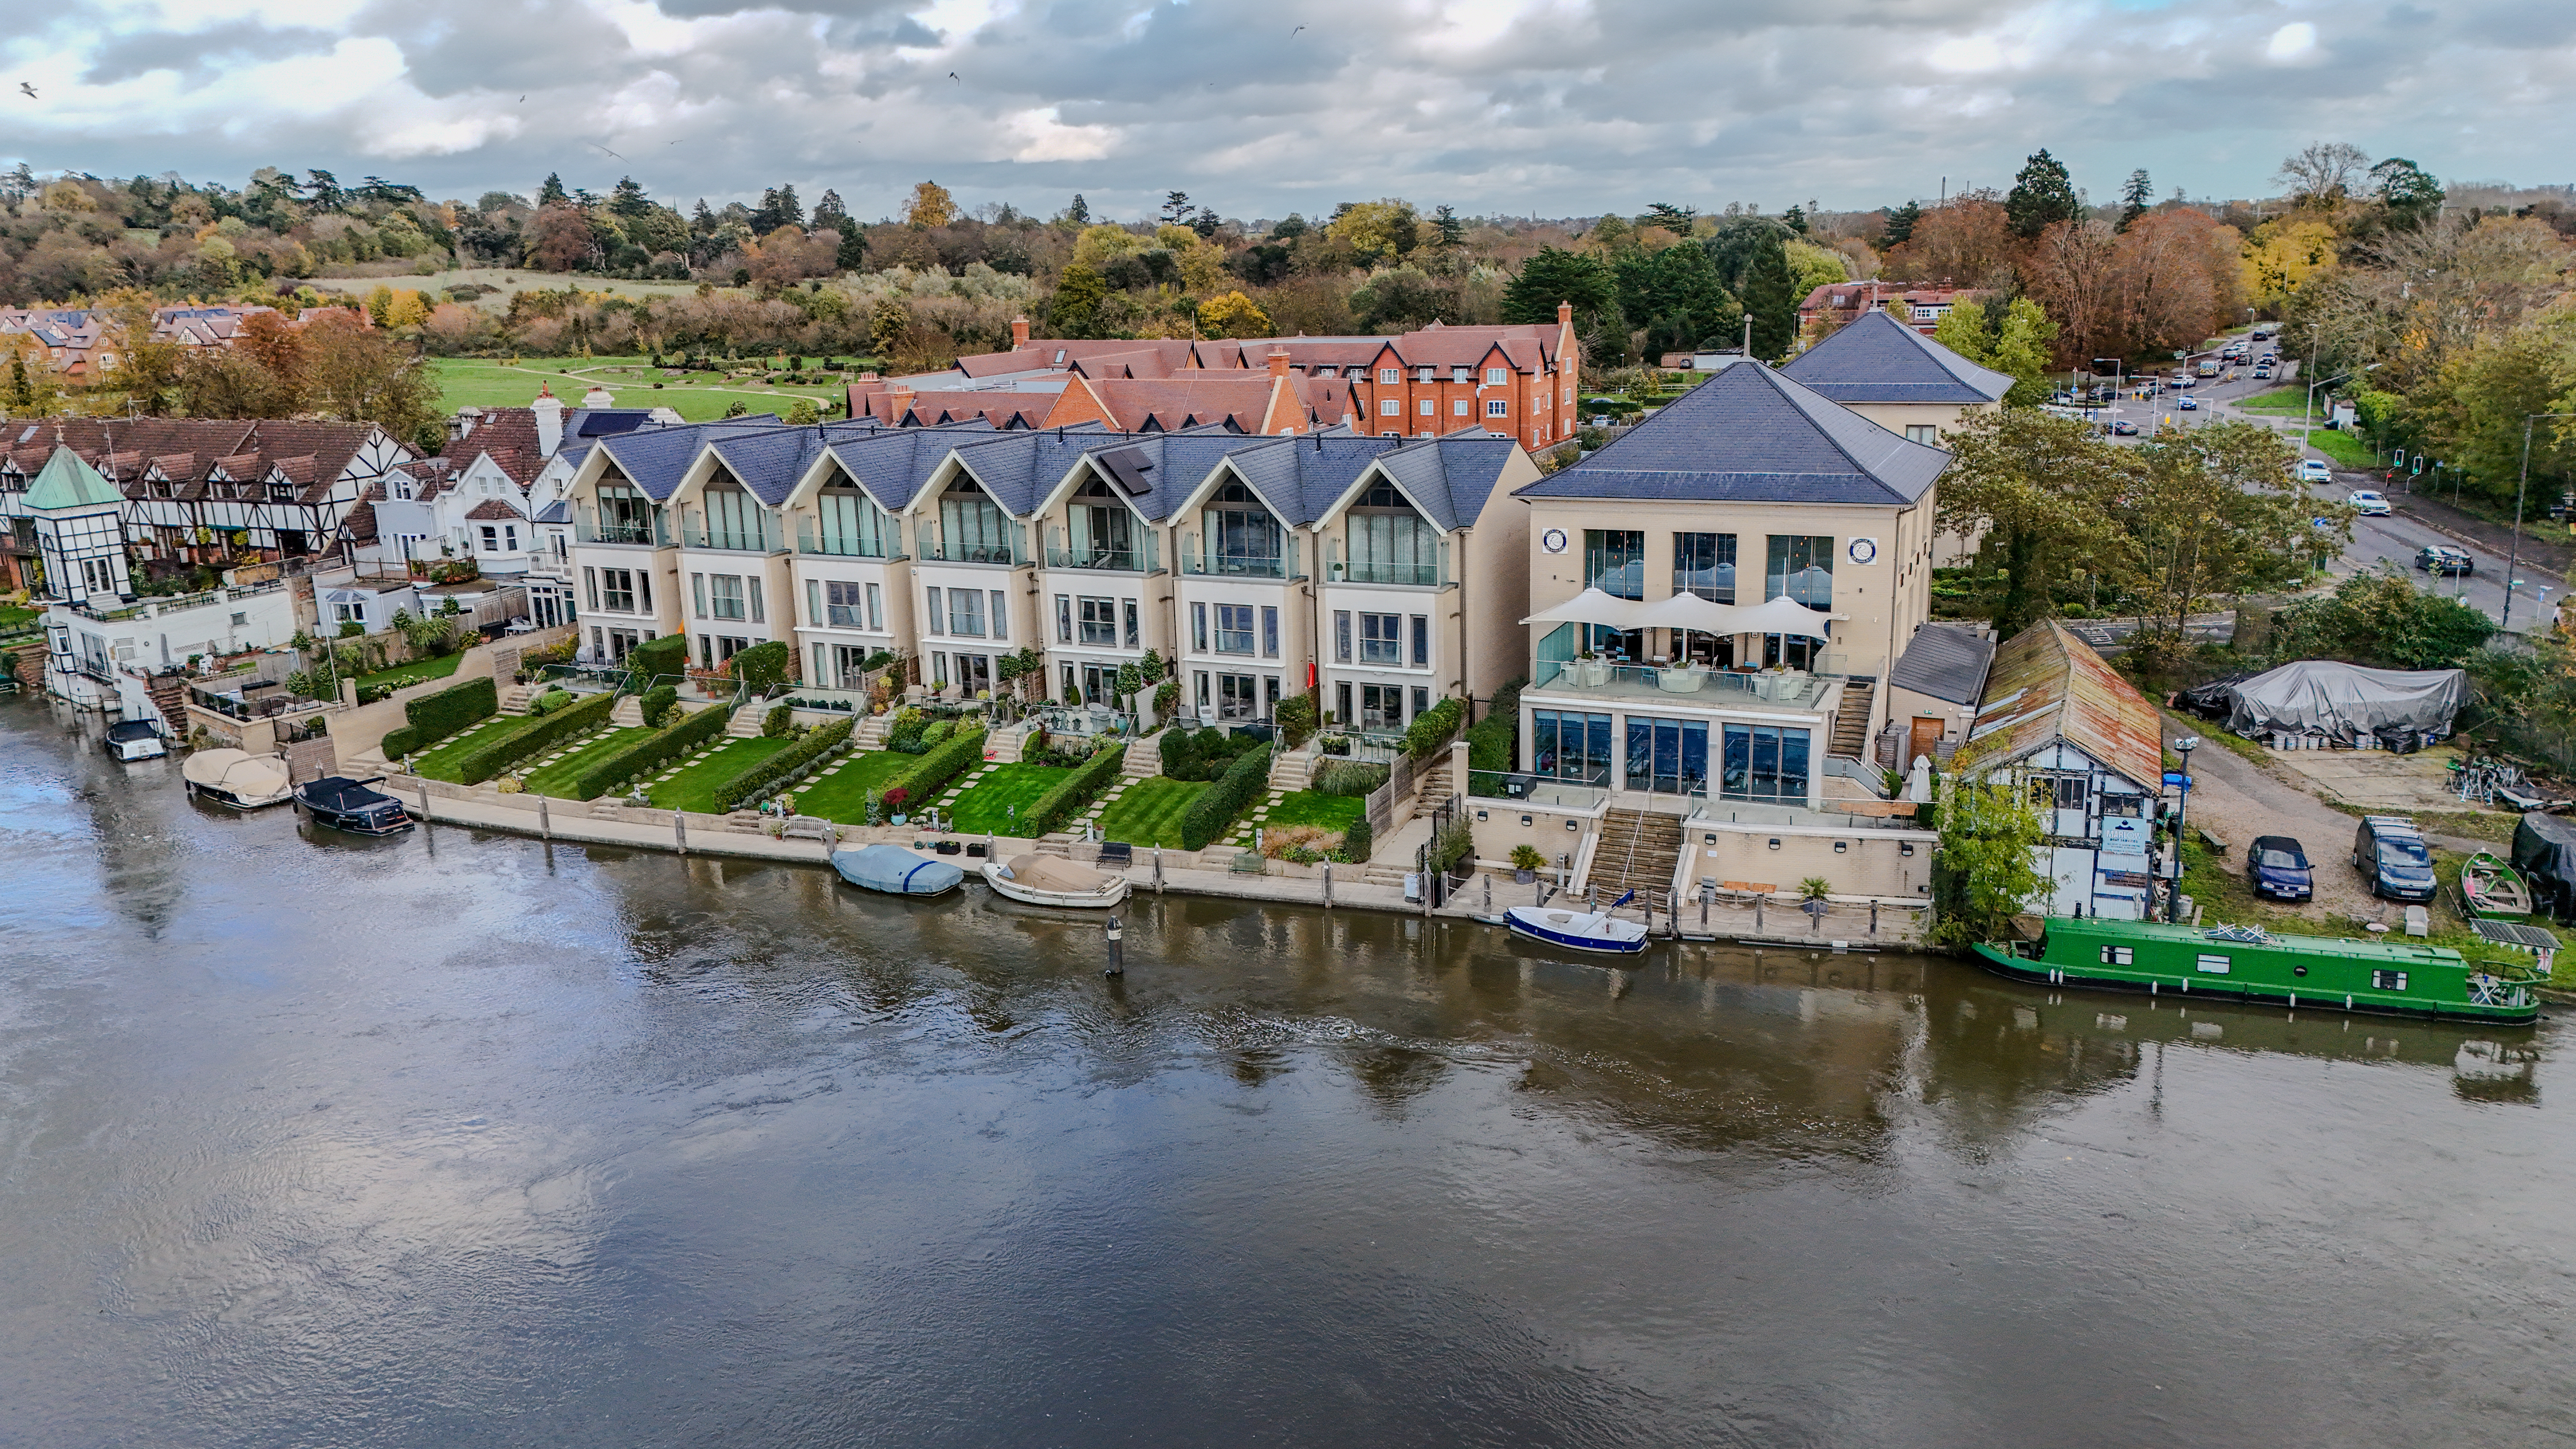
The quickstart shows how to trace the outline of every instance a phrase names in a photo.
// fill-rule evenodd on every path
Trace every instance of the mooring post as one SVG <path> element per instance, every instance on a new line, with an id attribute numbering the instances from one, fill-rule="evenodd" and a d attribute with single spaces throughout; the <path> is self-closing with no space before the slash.
<path id="1" fill-rule="evenodd" d="M 1710 907 L 1714 889 L 1712 885 L 1703 883 L 1700 893 L 1700 922 L 1704 932 L 1708 930 L 1710 922 Z"/>
<path id="2" fill-rule="evenodd" d="M 1163 860 L 1160 847 L 1154 847 L 1153 852 L 1153 889 L 1157 895 L 1164 893 L 1164 873 Z"/>
<path id="3" fill-rule="evenodd" d="M 1123 976 L 1123 929 L 1119 917 L 1114 914 L 1107 919 L 1105 932 L 1109 963 L 1104 972 L 1109 977 Z"/>
<path id="4" fill-rule="evenodd" d="M 1322 864 L 1322 899 L 1324 908 L 1330 910 L 1333 906 L 1333 884 L 1332 863 L 1328 860 Z"/>
<path id="5" fill-rule="evenodd" d="M 1767 901 L 1767 893 L 1756 892 L 1754 901 L 1755 917 L 1754 921 L 1755 935 L 1760 935 L 1764 929 L 1764 912 Z"/>
<path id="6" fill-rule="evenodd" d="M 1492 876 L 1486 873 L 1483 877 L 1483 888 L 1482 895 L 1484 912 L 1490 915 L 1492 911 Z"/>
<path id="7" fill-rule="evenodd" d="M 1870 907 L 1870 933 L 1873 937 L 1879 933 L 1879 915 L 1880 901 L 1873 896 Z"/>
<path id="8" fill-rule="evenodd" d="M 551 836 L 548 797 L 538 794 L 538 810 L 541 839 L 550 840 Z"/>
<path id="9" fill-rule="evenodd" d="M 676 846 L 679 853 L 685 855 L 688 849 L 685 822 L 685 812 L 675 809 L 673 815 Z"/>

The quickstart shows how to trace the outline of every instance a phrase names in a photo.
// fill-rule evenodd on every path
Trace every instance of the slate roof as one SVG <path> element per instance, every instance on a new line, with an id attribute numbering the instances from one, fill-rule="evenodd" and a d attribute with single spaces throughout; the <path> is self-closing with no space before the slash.
<path id="1" fill-rule="evenodd" d="M 1386 453 L 1377 461 L 1381 470 L 1394 479 L 1432 521 L 1446 531 L 1474 524 L 1517 446 L 1513 438 L 1489 436 L 1477 428 L 1434 439 L 1414 439 Z"/>
<path id="2" fill-rule="evenodd" d="M 794 426 L 714 439 L 710 445 L 725 469 L 763 504 L 772 508 L 781 506 L 824 447 L 827 438 L 821 426 Z"/>
<path id="3" fill-rule="evenodd" d="M 1038 502 L 1086 455 L 1114 435 L 1092 425 L 1054 430 L 1004 433 L 956 442 L 956 452 L 964 467 L 1006 513 L 1023 518 L 1034 512 Z"/>
<path id="4" fill-rule="evenodd" d="M 1718 373 L 1602 449 L 1569 467 L 1516 491 L 1521 497 L 1897 505 L 1916 502 L 1951 460 L 1947 451 L 1906 440 L 1763 365 L 1739 365 Z"/>
<path id="5" fill-rule="evenodd" d="M 1972 704 L 1979 699 L 1996 649 L 1992 640 L 1975 630 L 1956 624 L 1928 623 L 1921 625 L 1889 671 L 1890 687 L 1905 689 L 1956 704 Z"/>
<path id="6" fill-rule="evenodd" d="M 668 499 L 706 444 L 785 427 L 776 416 L 766 414 L 672 427 L 636 429 L 599 438 L 597 442 L 620 472 L 649 498 L 658 503 Z"/>
<path id="7" fill-rule="evenodd" d="M 2162 778 L 2161 722 L 2152 703 L 2108 665 L 2093 649 L 2054 620 L 2045 620 L 2015 636 L 1997 651 L 1982 698 L 1983 706 L 1953 766 L 1963 772 L 2009 762 L 2062 738 L 2137 785 L 2155 787 Z"/>
<path id="8" fill-rule="evenodd" d="M 1184 431 L 1144 436 L 1113 435 L 1104 443 L 1096 433 L 1086 455 L 1103 476 L 1113 476 L 1117 470 L 1104 461 L 1112 454 L 1132 455 L 1125 463 L 1131 472 L 1140 469 L 1148 490 L 1138 495 L 1111 483 L 1142 518 L 1158 523 L 1169 520 L 1177 508 L 1223 460 L 1246 447 L 1245 437 L 1222 426 L 1208 426 Z"/>
<path id="9" fill-rule="evenodd" d="M 890 513 L 900 513 L 961 437 L 990 431 L 978 422 L 941 428 L 889 430 L 871 433 L 836 428 L 831 432 L 829 450 L 840 467 L 882 508 Z"/>
<path id="10" fill-rule="evenodd" d="M 1245 484 L 1291 525 L 1310 525 L 1347 494 L 1352 484 L 1372 462 L 1401 446 L 1400 440 L 1355 434 L 1346 427 L 1336 427 L 1297 437 L 1243 443 L 1226 454 L 1228 463 Z"/>
<path id="11" fill-rule="evenodd" d="M 2014 383 L 2012 376 L 1975 364 L 1883 311 L 1873 309 L 1782 366 L 1780 373 L 1838 403 L 1912 403 L 1969 405 L 1998 402 Z"/>

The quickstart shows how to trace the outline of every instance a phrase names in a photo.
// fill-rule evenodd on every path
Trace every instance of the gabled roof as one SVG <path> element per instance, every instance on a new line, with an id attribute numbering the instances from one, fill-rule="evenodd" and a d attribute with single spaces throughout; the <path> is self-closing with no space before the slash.
<path id="1" fill-rule="evenodd" d="M 597 444 L 625 477 L 656 503 L 668 500 L 704 447 L 716 441 L 784 427 L 776 416 L 764 414 L 708 423 L 659 428 L 643 428 L 598 439 Z"/>
<path id="2" fill-rule="evenodd" d="M 1149 436 L 1124 436 L 1102 444 L 1095 433 L 1086 455 L 1097 471 L 1109 477 L 1127 503 L 1142 517 L 1153 522 L 1165 522 L 1218 464 L 1245 446 L 1245 438 L 1220 425 Z M 1145 485 L 1141 493 L 1114 482 L 1121 473 Z"/>
<path id="3" fill-rule="evenodd" d="M 1999 402 L 2012 385 L 2014 377 L 1977 365 L 1881 310 L 1873 309 L 1780 368 L 1782 374 L 1838 403 L 1913 403 L 1970 405 Z"/>
<path id="4" fill-rule="evenodd" d="M 523 516 L 518 507 L 505 499 L 491 498 L 478 503 L 464 515 L 468 520 L 480 521 L 517 520 Z"/>
<path id="5" fill-rule="evenodd" d="M 1378 464 L 1443 532 L 1475 524 L 1518 445 L 1510 437 L 1493 437 L 1474 429 L 1434 439 L 1409 441 L 1378 458 Z"/>
<path id="6" fill-rule="evenodd" d="M 1941 449 L 1908 441 L 1763 365 L 1730 366 L 1679 398 L 1617 440 L 1572 466 L 1516 491 L 1523 497 L 1900 505 L 1918 501 L 1952 457 Z"/>
<path id="7" fill-rule="evenodd" d="M 712 450 L 737 481 L 767 507 L 781 506 L 825 445 L 825 433 L 818 425 L 777 428 L 711 440 Z"/>
<path id="8" fill-rule="evenodd" d="M 990 430 L 979 422 L 932 429 L 905 429 L 866 433 L 832 429 L 828 449 L 839 466 L 879 507 L 890 513 L 901 513 L 947 454 L 965 437 L 981 436 Z"/>
<path id="9" fill-rule="evenodd" d="M 24 505 L 33 511 L 122 504 L 125 495 L 67 446 L 57 446 L 25 491 Z"/>
<path id="10" fill-rule="evenodd" d="M 2154 788 L 2162 779 L 2161 723 L 2154 706 L 2095 651 L 2054 620 L 2045 620 L 2015 636 L 1997 651 L 1982 698 L 1984 703 L 1953 766 L 1964 773 L 2014 760 L 2061 739 L 2140 786 Z"/>
<path id="11" fill-rule="evenodd" d="M 1975 630 L 1958 624 L 1928 623 L 1921 625 L 1889 671 L 1889 685 L 1957 704 L 1975 703 L 1980 697 L 1995 650 L 1993 640 Z"/>
<path id="12" fill-rule="evenodd" d="M 1352 484 L 1371 463 L 1400 446 L 1398 439 L 1358 435 L 1338 426 L 1300 437 L 1239 445 L 1225 455 L 1235 473 L 1287 523 L 1301 526 L 1313 523 L 1347 494 Z"/>
<path id="13" fill-rule="evenodd" d="M 1001 433 L 956 442 L 956 453 L 965 468 L 1007 514 L 1024 518 L 1034 512 L 1039 502 L 1085 455 L 1100 446 L 1106 435 L 1100 428 L 1085 426 L 1053 430 Z"/>

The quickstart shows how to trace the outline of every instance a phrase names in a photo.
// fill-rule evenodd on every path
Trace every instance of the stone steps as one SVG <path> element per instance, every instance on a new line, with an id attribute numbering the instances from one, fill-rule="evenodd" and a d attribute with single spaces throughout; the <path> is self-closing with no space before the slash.
<path id="1" fill-rule="evenodd" d="M 1873 709 L 1875 686 L 1870 684 L 1846 684 L 1835 717 L 1829 748 L 1830 755 L 1856 760 L 1866 759 L 1868 751 L 1868 725 Z"/>
<path id="2" fill-rule="evenodd" d="M 758 737 L 762 734 L 770 706 L 760 701 L 752 701 L 735 710 L 724 733 L 728 739 L 742 739 Z"/>
<path id="3" fill-rule="evenodd" d="M 613 707 L 609 720 L 611 725 L 619 727 L 640 727 L 644 723 L 642 715 L 639 695 L 628 694 L 619 698 Z"/>
<path id="4" fill-rule="evenodd" d="M 498 696 L 498 713 L 510 716 L 525 716 L 529 711 L 529 705 L 538 696 L 540 689 L 536 685 L 514 684 L 504 688 Z"/>
<path id="5" fill-rule="evenodd" d="M 1122 779 L 1130 782 L 1141 779 L 1161 776 L 1160 738 L 1158 734 L 1130 741 L 1122 767 Z"/>
<path id="6" fill-rule="evenodd" d="M 1668 891 L 1683 842 L 1680 817 L 1634 810 L 1610 812 L 1605 819 L 1586 881 L 1602 901 L 1610 900 L 1632 888 L 1643 898 L 1659 898 Z"/>

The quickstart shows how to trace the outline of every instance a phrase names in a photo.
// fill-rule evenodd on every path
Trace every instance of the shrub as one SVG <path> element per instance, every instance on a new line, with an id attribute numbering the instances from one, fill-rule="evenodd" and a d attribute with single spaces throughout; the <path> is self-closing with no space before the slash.
<path id="1" fill-rule="evenodd" d="M 937 746 L 952 737 L 956 732 L 957 726 L 955 721 L 950 719 L 940 719 L 928 723 L 921 732 L 920 739 L 925 747 Z"/>
<path id="2" fill-rule="evenodd" d="M 1321 794 L 1344 797 L 1363 798 L 1385 785 L 1392 771 L 1388 764 L 1332 759 L 1318 761 L 1310 781 L 1310 788 Z"/>
<path id="3" fill-rule="evenodd" d="M 684 756 L 723 731 L 731 713 L 721 705 L 698 711 L 593 761 L 569 781 L 573 798 L 587 800 L 607 794 L 620 783 L 646 775 L 671 760 Z"/>
<path id="4" fill-rule="evenodd" d="M 684 635 L 673 634 L 646 641 L 630 650 L 626 659 L 627 666 L 646 681 L 658 677 L 678 677 L 684 673 L 688 662 L 687 642 Z"/>
<path id="5" fill-rule="evenodd" d="M 604 693 L 588 697 L 571 706 L 542 716 L 534 716 L 480 744 L 457 761 L 458 780 L 466 785 L 478 784 L 498 776 L 520 760 L 557 741 L 571 737 L 605 721 L 615 704 L 614 696 Z"/>
<path id="6" fill-rule="evenodd" d="M 667 720 L 678 699 L 677 687 L 670 685 L 660 685 L 649 689 L 640 697 L 639 706 L 642 722 L 648 727 L 659 729 Z"/>
<path id="7" fill-rule="evenodd" d="M 782 703 L 769 710 L 763 721 L 763 736 L 773 738 L 786 736 L 792 728 L 793 705 L 789 703 Z"/>
<path id="8" fill-rule="evenodd" d="M 1059 829 L 1120 777 L 1126 756 L 1126 745 L 1118 745 L 1100 750 L 1032 804 L 1024 818 L 1028 834 L 1033 837 Z"/>
<path id="9" fill-rule="evenodd" d="M 1462 819 L 1454 822 L 1430 844 L 1429 863 L 1434 870 L 1454 873 L 1462 863 L 1473 863 L 1474 845 L 1471 827 Z"/>
<path id="10" fill-rule="evenodd" d="M 1183 814 L 1181 826 L 1183 848 L 1197 851 L 1220 837 L 1252 802 L 1266 794 L 1270 757 L 1267 747 L 1239 753 L 1210 787 L 1198 795 Z"/>
<path id="11" fill-rule="evenodd" d="M 803 738 L 748 769 L 715 793 L 714 806 L 717 813 L 730 812 L 771 792 L 774 786 L 848 742 L 857 721 L 853 718 L 836 721 L 814 729 Z"/>
<path id="12" fill-rule="evenodd" d="M 985 735 L 981 728 L 969 728 L 956 733 L 924 754 L 916 763 L 887 781 L 886 793 L 890 796 L 897 787 L 906 790 L 908 800 L 926 803 L 959 774 L 981 761 Z"/>
<path id="13" fill-rule="evenodd" d="M 1469 768 L 1471 772 L 1503 773 L 1515 769 L 1518 708 L 1523 681 L 1514 679 L 1497 690 L 1489 703 L 1486 717 L 1468 729 L 1465 736 L 1469 746 Z M 1501 785 L 1497 780 L 1491 787 L 1498 794 Z"/>
<path id="14" fill-rule="evenodd" d="M 546 692 L 530 703 L 529 712 L 533 715 L 546 715 L 570 706 L 577 697 L 565 690 L 557 689 Z"/>
<path id="15" fill-rule="evenodd" d="M 927 716 L 919 708 L 907 707 L 895 712 L 889 725 L 888 748 L 904 753 L 917 754 L 924 752 L 923 735 L 928 723 Z"/>
<path id="16" fill-rule="evenodd" d="M 788 644 L 778 640 L 770 640 L 740 651 L 731 658 L 730 665 L 733 678 L 757 696 L 783 685 L 794 663 L 794 656 Z"/>
<path id="17" fill-rule="evenodd" d="M 497 692 L 493 679 L 480 677 L 405 703 L 406 724 L 387 733 L 380 748 L 388 760 L 399 759 L 497 713 Z"/>
<path id="18" fill-rule="evenodd" d="M 1212 727 L 1192 731 L 1177 727 L 1165 733 L 1160 745 L 1165 776 L 1186 781 L 1203 781 L 1217 778 L 1241 755 L 1260 746 L 1261 742 L 1248 734 L 1230 734 Z"/>
<path id="19" fill-rule="evenodd" d="M 1514 847 L 1510 854 L 1510 862 L 1517 869 L 1534 871 L 1543 868 L 1546 864 L 1545 856 L 1531 844 L 1523 843 Z"/>
<path id="20" fill-rule="evenodd" d="M 1363 814 L 1352 821 L 1345 831 L 1341 854 L 1344 860 L 1351 863 L 1366 863 L 1373 850 L 1373 832 L 1367 817 Z"/>
<path id="21" fill-rule="evenodd" d="M 1425 759 L 1437 752 L 1457 731 L 1464 718 L 1465 708 L 1462 702 L 1453 697 L 1443 699 L 1416 717 L 1404 734 L 1404 749 L 1413 759 Z"/>
<path id="22" fill-rule="evenodd" d="M 1299 747 L 1313 734 L 1318 724 L 1318 709 L 1312 697 L 1298 693 L 1281 700 L 1274 713 L 1274 720 L 1284 746 L 1291 749 Z"/>

